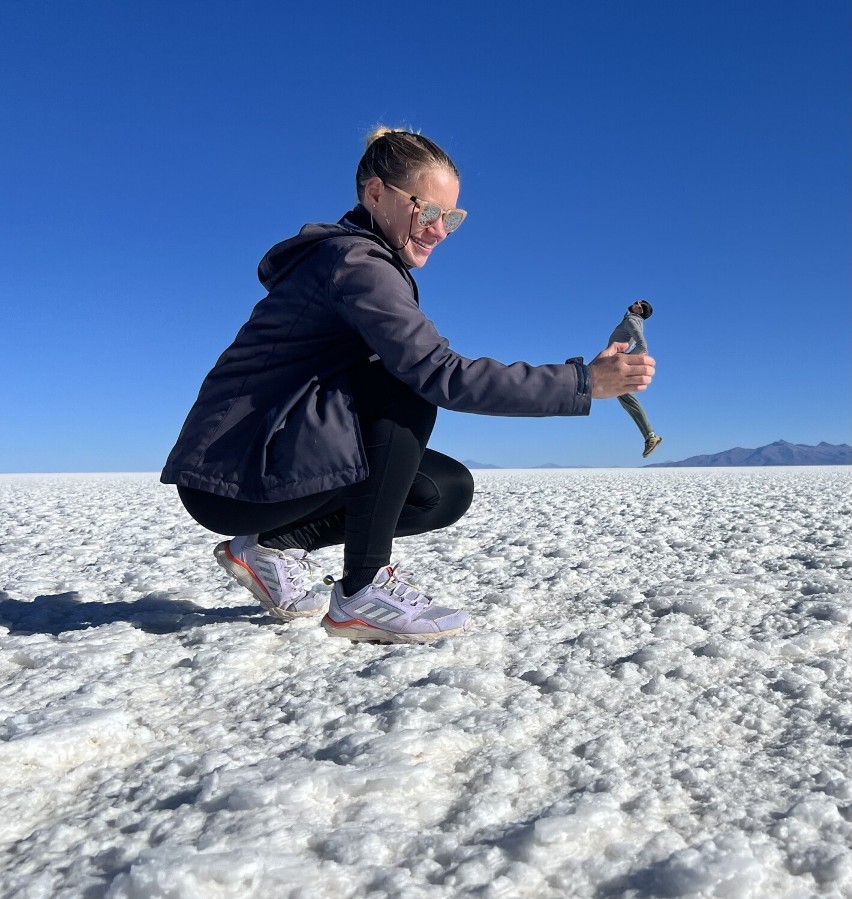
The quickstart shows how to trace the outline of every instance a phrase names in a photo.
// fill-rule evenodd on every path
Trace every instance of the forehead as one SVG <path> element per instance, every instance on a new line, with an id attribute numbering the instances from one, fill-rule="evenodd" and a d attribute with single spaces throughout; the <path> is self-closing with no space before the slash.
<path id="1" fill-rule="evenodd" d="M 455 174 L 445 168 L 435 168 L 422 171 L 408 183 L 407 188 L 415 195 L 422 199 L 436 202 L 448 209 L 456 204 L 459 193 L 459 182 Z"/>

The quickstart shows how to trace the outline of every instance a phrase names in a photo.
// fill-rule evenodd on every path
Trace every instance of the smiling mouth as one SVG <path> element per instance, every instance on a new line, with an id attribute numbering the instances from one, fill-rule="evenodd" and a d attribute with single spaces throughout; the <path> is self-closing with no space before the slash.
<path id="1" fill-rule="evenodd" d="M 410 241 L 427 252 L 431 252 L 435 244 L 427 244 L 423 242 L 412 236 Z"/>

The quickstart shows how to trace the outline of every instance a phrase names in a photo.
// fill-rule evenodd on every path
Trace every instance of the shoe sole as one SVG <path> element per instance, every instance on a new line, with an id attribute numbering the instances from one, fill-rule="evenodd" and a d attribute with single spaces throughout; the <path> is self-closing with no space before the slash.
<path id="1" fill-rule="evenodd" d="M 357 621 L 336 622 L 326 613 L 321 623 L 326 632 L 331 636 L 348 639 L 353 642 L 373 642 L 391 644 L 410 644 L 414 643 L 425 644 L 432 643 L 443 638 L 455 636 L 468 632 L 470 628 L 470 622 L 458 628 L 437 632 L 413 633 L 399 633 L 376 628 Z"/>
<path id="2" fill-rule="evenodd" d="M 315 610 L 306 611 L 282 609 L 274 604 L 264 588 L 247 565 L 232 555 L 229 550 L 229 542 L 225 542 L 216 546 L 214 554 L 218 564 L 226 570 L 234 579 L 251 592 L 253 596 L 271 616 L 287 622 L 299 618 L 317 617 L 326 613 L 327 606 L 323 606 Z"/>

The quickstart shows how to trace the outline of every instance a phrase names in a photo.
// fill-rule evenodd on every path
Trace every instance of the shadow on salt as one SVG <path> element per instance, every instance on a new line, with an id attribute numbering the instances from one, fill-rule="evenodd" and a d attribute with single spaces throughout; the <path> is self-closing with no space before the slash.
<path id="1" fill-rule="evenodd" d="M 148 633 L 161 634 L 178 632 L 203 625 L 257 619 L 260 608 L 253 604 L 235 607 L 205 608 L 187 600 L 176 599 L 166 591 L 153 592 L 133 601 L 85 601 L 77 591 L 40 595 L 29 601 L 16 600 L 7 593 L 0 590 L 0 626 L 8 628 L 11 635 L 47 634 L 57 636 L 66 632 L 84 630 L 123 621 Z"/>

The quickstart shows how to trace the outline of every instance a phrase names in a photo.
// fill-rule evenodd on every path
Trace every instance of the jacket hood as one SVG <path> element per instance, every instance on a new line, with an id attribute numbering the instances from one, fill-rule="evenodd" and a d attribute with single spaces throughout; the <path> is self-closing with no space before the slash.
<path id="1" fill-rule="evenodd" d="M 275 245 L 264 255 L 258 266 L 258 278 L 268 292 L 320 243 L 326 240 L 355 234 L 374 241 L 391 253 L 400 266 L 404 265 L 398 255 L 375 229 L 368 212 L 360 205 L 343 216 L 337 224 L 312 223 L 304 225 L 297 235 Z"/>

